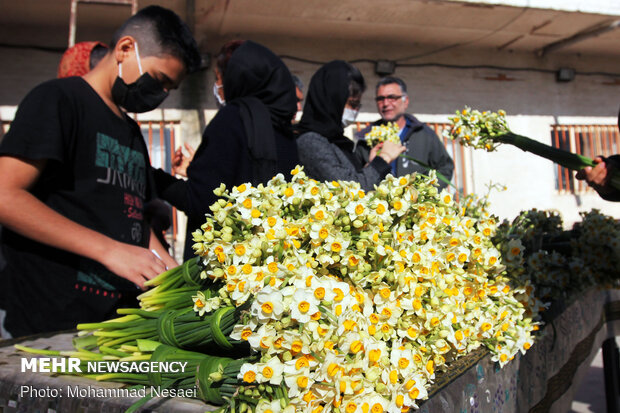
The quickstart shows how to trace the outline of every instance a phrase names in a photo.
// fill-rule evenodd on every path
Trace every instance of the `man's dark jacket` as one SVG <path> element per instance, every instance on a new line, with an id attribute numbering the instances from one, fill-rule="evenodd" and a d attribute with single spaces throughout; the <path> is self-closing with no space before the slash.
<path id="1" fill-rule="evenodd" d="M 451 181 L 454 169 L 453 160 L 447 152 L 442 142 L 433 130 L 413 116 L 409 114 L 403 115 L 409 120 L 410 127 L 402 141 L 407 150 L 404 154 L 410 157 L 420 161 L 436 170 Z M 396 174 L 400 176 L 417 172 L 424 174 L 428 174 L 428 168 L 424 167 L 413 161 L 400 156 L 397 161 Z M 365 134 L 369 132 L 372 126 L 380 125 L 386 123 L 382 118 L 356 134 L 357 139 L 363 139 Z M 438 179 L 440 188 L 445 188 L 447 184 Z"/>

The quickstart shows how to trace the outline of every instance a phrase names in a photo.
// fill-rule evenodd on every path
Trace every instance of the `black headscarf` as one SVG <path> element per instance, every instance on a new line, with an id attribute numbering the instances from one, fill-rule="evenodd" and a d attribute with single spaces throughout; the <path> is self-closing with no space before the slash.
<path id="1" fill-rule="evenodd" d="M 312 77 L 308 89 L 302 117 L 297 127 L 299 134 L 307 132 L 315 132 L 325 137 L 331 142 L 339 146 L 346 152 L 350 152 L 353 146 L 351 140 L 344 136 L 344 131 L 342 123 L 342 118 L 344 107 L 349 96 L 350 73 L 350 65 L 340 60 L 335 60 L 323 65 Z"/>
<path id="2" fill-rule="evenodd" d="M 223 82 L 224 93 L 226 102 L 238 106 L 247 137 L 250 155 L 256 164 L 267 165 L 267 170 L 255 171 L 255 181 L 261 181 L 261 175 L 270 178 L 275 175 L 277 156 L 274 129 L 286 136 L 292 138 L 291 127 L 291 121 L 296 112 L 297 105 L 295 87 L 292 77 L 288 69 L 279 57 L 265 47 L 252 41 L 246 41 L 234 51 L 226 66 Z"/>

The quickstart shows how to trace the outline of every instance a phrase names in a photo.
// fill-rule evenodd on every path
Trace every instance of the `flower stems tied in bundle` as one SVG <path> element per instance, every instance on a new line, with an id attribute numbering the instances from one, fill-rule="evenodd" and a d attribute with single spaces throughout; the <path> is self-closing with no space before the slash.
<path id="1" fill-rule="evenodd" d="M 233 307 L 223 307 L 212 313 L 204 316 L 200 316 L 193 311 L 190 306 L 185 309 L 179 310 L 172 310 L 162 313 L 157 322 L 157 331 L 160 341 L 165 344 L 181 348 L 194 350 L 201 349 L 212 348 L 214 345 L 222 349 L 229 350 L 233 348 L 233 344 L 229 341 L 228 336 L 232 331 L 234 325 L 238 319 L 238 314 Z"/>
<path id="2" fill-rule="evenodd" d="M 505 112 L 500 109 L 497 113 L 488 111 L 482 112 L 466 107 L 450 119 L 452 126 L 444 131 L 444 136 L 449 139 L 456 140 L 463 146 L 470 146 L 492 152 L 502 143 L 513 145 L 525 151 L 540 156 L 571 170 L 577 171 L 586 167 L 592 167 L 596 165 L 592 159 L 541 143 L 532 139 L 513 133 L 508 126 Z M 611 179 L 611 185 L 620 191 L 620 175 L 615 171 Z"/>

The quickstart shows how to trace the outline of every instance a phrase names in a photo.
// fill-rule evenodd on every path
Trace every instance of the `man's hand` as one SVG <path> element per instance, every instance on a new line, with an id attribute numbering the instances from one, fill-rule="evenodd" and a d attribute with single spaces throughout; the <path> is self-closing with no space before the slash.
<path id="1" fill-rule="evenodd" d="M 185 156 L 183 152 L 183 148 L 179 147 L 175 152 L 172 159 L 172 174 L 187 177 L 187 168 L 193 159 L 195 152 L 193 147 L 187 143 L 185 143 L 184 146 L 187 151 L 189 155 Z"/>
<path id="2" fill-rule="evenodd" d="M 132 282 L 144 290 L 144 282 L 157 276 L 166 270 L 166 266 L 163 261 L 149 250 L 144 248 L 119 242 L 113 241 L 111 248 L 100 258 L 100 262 L 113 273 Z"/>
<path id="3" fill-rule="evenodd" d="M 576 178 L 580 180 L 584 180 L 600 194 L 608 194 L 615 191 L 610 185 L 610 182 L 612 174 L 613 166 L 612 164 L 608 164 L 600 157 L 596 157 L 594 160 L 596 167 L 587 167 L 577 172 Z"/>

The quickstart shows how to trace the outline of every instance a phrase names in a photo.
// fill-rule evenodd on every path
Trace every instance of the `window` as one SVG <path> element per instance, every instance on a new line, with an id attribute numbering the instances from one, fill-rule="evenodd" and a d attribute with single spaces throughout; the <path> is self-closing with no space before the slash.
<path id="1" fill-rule="evenodd" d="M 620 141 L 620 137 L 618 133 L 618 127 L 615 125 L 553 125 L 551 132 L 552 146 L 591 158 L 598 156 L 608 156 L 619 153 Z M 561 193 L 584 193 L 593 190 L 587 184 L 574 178 L 575 172 L 555 164 L 555 175 L 556 189 Z"/>
<path id="2" fill-rule="evenodd" d="M 175 137 L 180 126 L 179 122 L 147 121 L 138 121 L 143 136 L 148 149 L 151 165 L 155 168 L 160 168 L 171 174 L 172 158 L 175 149 Z M 169 215 L 171 226 L 166 232 L 171 242 L 173 249 L 177 238 L 178 231 L 177 212 L 175 208 L 169 207 Z"/>

